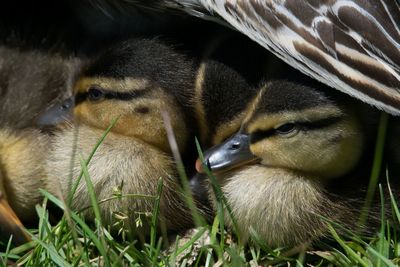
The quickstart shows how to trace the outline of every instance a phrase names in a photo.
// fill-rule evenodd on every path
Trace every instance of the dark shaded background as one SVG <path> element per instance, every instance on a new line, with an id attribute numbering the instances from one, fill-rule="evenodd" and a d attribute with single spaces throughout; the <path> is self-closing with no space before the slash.
<path id="1" fill-rule="evenodd" d="M 188 54 L 201 58 L 206 47 L 217 38 L 221 39 L 218 48 L 210 57 L 229 65 L 241 73 L 252 83 L 256 84 L 266 76 L 274 75 L 281 76 L 276 70 L 276 59 L 256 44 L 241 34 L 232 30 L 213 23 L 190 17 L 184 14 L 152 11 L 132 8 L 132 4 L 128 10 L 108 6 L 101 6 L 94 4 L 89 0 L 56 0 L 30 1 L 17 0 L 13 1 L 4 1 L 0 6 L 0 45 L 28 50 L 32 49 L 45 51 L 47 53 L 63 53 L 67 55 L 92 56 L 114 42 L 134 36 L 143 36 L 148 37 L 161 36 L 165 42 L 169 43 Z M 270 63 L 275 67 L 270 69 Z"/>

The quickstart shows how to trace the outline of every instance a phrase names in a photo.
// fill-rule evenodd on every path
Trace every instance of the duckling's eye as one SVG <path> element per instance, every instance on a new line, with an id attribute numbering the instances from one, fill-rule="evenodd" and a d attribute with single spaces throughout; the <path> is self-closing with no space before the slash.
<path id="1" fill-rule="evenodd" d="M 295 134 L 298 130 L 298 128 L 296 124 L 294 123 L 287 123 L 275 128 L 275 132 L 278 134 L 282 135 Z"/>
<path id="2" fill-rule="evenodd" d="M 99 88 L 95 87 L 91 87 L 87 92 L 88 99 L 91 101 L 98 101 L 104 98 L 104 91 Z"/>

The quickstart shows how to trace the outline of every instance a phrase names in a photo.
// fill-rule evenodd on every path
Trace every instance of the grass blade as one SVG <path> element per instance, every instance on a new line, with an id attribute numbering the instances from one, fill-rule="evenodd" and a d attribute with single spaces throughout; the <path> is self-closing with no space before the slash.
<path id="1" fill-rule="evenodd" d="M 372 169 L 366 197 L 362 210 L 359 221 L 361 226 L 365 225 L 368 215 L 376 190 L 378 183 L 379 177 L 381 173 L 381 169 L 383 156 L 386 137 L 386 134 L 389 116 L 386 112 L 381 112 L 381 115 L 378 128 L 377 140 L 376 141 L 374 157 Z"/>

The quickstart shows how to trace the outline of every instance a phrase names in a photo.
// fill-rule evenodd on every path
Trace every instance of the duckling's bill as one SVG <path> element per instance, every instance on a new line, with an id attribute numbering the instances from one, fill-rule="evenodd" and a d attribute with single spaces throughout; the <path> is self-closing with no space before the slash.
<path id="1" fill-rule="evenodd" d="M 40 126 L 52 126 L 72 119 L 72 113 L 74 105 L 74 97 L 70 97 L 61 102 L 54 105 L 48 109 L 37 118 L 37 124 Z"/>
<path id="2" fill-rule="evenodd" d="M 24 230 L 23 225 L 15 213 L 9 205 L 7 201 L 0 192 L 0 235 L 2 236 L 8 234 L 5 237 L 13 235 L 13 242 L 18 245 L 25 243 L 31 240 Z"/>
<path id="3" fill-rule="evenodd" d="M 204 153 L 204 157 L 205 163 L 211 171 L 215 173 L 227 171 L 238 167 L 259 161 L 259 158 L 252 154 L 249 147 L 249 135 L 240 131 L 228 139 L 223 143 L 208 150 Z M 202 162 L 198 159 L 196 162 L 196 169 L 199 173 L 203 173 L 204 171 Z"/>

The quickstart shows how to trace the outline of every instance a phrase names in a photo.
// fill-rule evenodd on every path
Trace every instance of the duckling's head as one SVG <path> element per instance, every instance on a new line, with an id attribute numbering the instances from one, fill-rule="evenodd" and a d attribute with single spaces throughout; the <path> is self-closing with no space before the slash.
<path id="1" fill-rule="evenodd" d="M 257 161 L 262 165 L 268 167 L 280 168 L 307 174 L 309 176 L 325 179 L 342 176 L 353 168 L 360 159 L 363 145 L 363 134 L 361 128 L 354 112 L 336 102 L 323 91 L 319 91 L 310 87 L 283 81 L 269 82 L 261 89 L 243 123 L 239 133 L 233 136 L 220 146 L 212 149 L 205 155 L 211 168 L 215 171 L 230 169 L 245 163 Z"/>
<path id="2" fill-rule="evenodd" d="M 76 82 L 74 88 L 74 100 L 73 117 L 76 121 L 95 128 L 104 129 L 110 126 L 113 120 L 118 118 L 116 125 L 112 128 L 112 132 L 127 136 L 131 136 L 153 145 L 165 151 L 169 150 L 162 114 L 164 112 L 170 116 L 172 127 L 179 145 L 182 149 L 187 137 L 186 121 L 188 113 L 183 111 L 188 103 L 188 92 L 193 80 L 193 66 L 182 54 L 178 54 L 174 50 L 154 39 L 133 39 L 113 47 L 105 52 L 87 68 Z"/>

